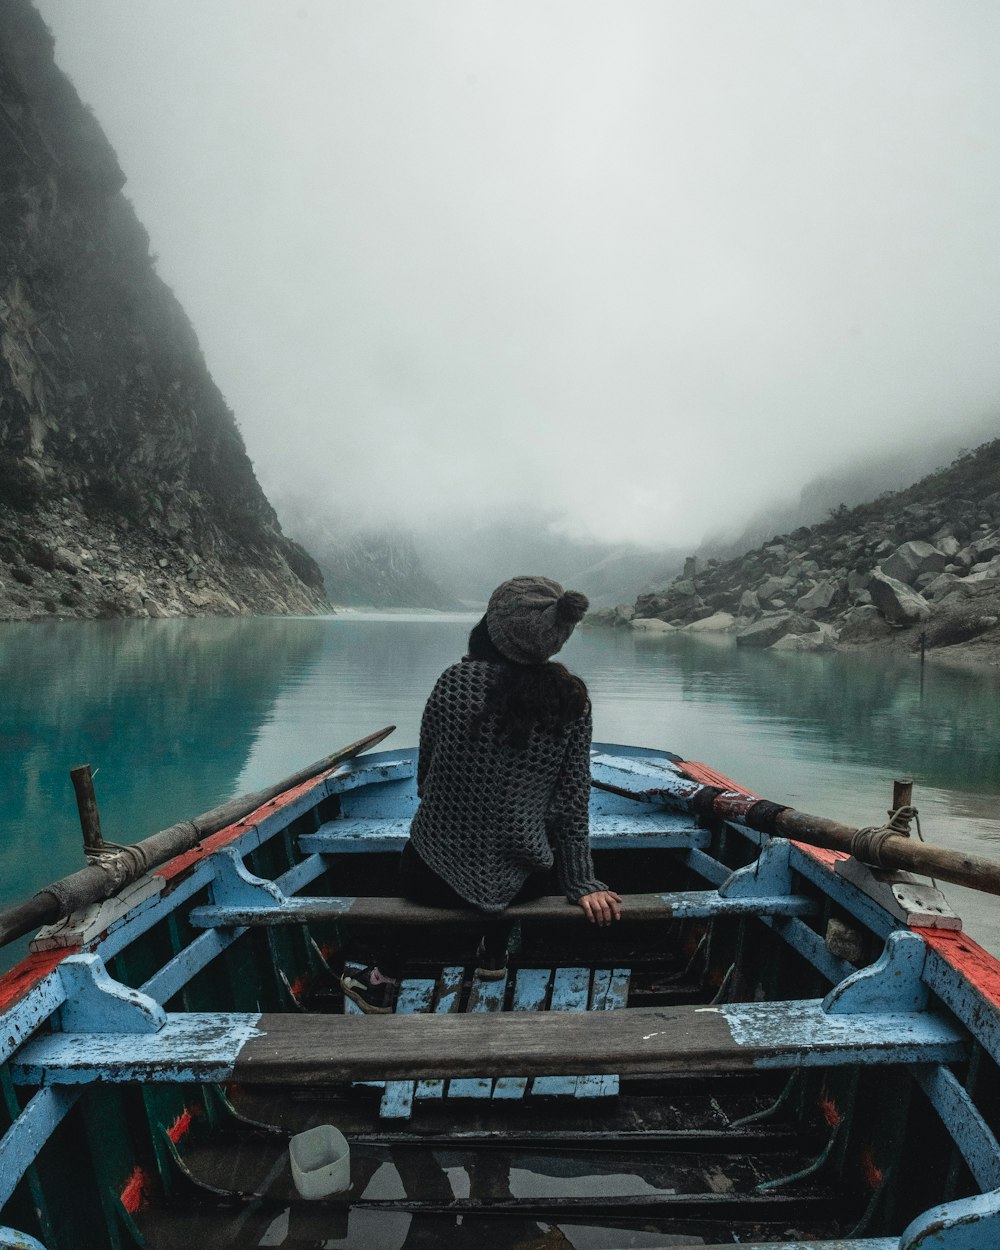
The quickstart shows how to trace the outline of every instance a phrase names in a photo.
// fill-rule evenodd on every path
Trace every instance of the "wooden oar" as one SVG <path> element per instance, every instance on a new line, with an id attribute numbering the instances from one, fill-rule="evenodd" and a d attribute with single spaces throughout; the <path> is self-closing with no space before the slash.
<path id="1" fill-rule="evenodd" d="M 0 948 L 44 925 L 53 923 L 74 911 L 109 898 L 124 886 L 177 855 L 192 849 L 202 840 L 236 822 L 277 796 L 351 759 L 384 741 L 396 726 L 388 726 L 312 764 L 264 790 L 237 797 L 190 820 L 178 823 L 122 850 L 120 854 L 106 857 L 45 887 L 26 901 L 0 909 Z"/>
<path id="2" fill-rule="evenodd" d="M 686 811 L 747 824 L 760 831 L 847 854 L 866 853 L 855 841 L 860 829 L 769 802 L 738 787 L 715 773 L 719 785 L 705 785 L 679 773 L 637 771 L 631 785 L 618 785 L 594 778 L 593 787 L 646 804 L 667 805 Z M 993 894 L 1000 894 L 1000 862 L 975 854 L 958 851 L 913 839 L 901 833 L 889 832 L 878 847 L 876 867 L 906 870 Z M 638 778 L 656 779 L 654 787 L 639 789 Z"/>
<path id="3" fill-rule="evenodd" d="M 1000 863 L 983 856 L 957 851 L 900 834 L 889 834 L 878 851 L 879 866 L 889 869 L 903 869 L 988 893 L 1000 894 Z M 787 808 L 775 816 L 775 834 L 819 847 L 851 853 L 854 839 L 859 830 L 827 819 Z"/>

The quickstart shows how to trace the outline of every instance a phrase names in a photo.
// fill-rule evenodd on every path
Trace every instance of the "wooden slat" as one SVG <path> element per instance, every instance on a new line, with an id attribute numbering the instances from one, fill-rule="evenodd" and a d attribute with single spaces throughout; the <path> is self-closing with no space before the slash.
<path id="1" fill-rule="evenodd" d="M 590 993 L 591 971 L 586 967 L 559 968 L 555 972 L 549 1010 L 553 1012 L 581 1012 L 587 1009 Z M 530 1093 L 539 1096 L 575 1096 L 578 1078 L 562 1076 L 543 1076 L 535 1079 Z"/>
<path id="2" fill-rule="evenodd" d="M 437 999 L 433 1010 L 438 1013 L 450 1013 L 459 1011 L 465 969 L 461 966 L 449 966 L 443 970 L 439 983 Z M 415 1094 L 416 1099 L 441 1099 L 444 1094 L 445 1082 L 439 1079 L 435 1080 L 424 1079 L 417 1082 Z"/>
<path id="3" fill-rule="evenodd" d="M 517 972 L 512 1006 L 514 1011 L 537 1012 L 545 1010 L 548 999 L 552 973 L 551 969 L 523 968 Z M 501 1077 L 494 1082 L 493 1099 L 508 1100 L 515 1100 L 523 1097 L 528 1083 L 528 1077 Z"/>
<path id="4" fill-rule="evenodd" d="M 395 1007 L 396 1014 L 407 1015 L 429 1010 L 434 997 L 435 981 L 431 979 L 406 979 L 401 984 Z M 380 1117 L 384 1119 L 408 1119 L 411 1113 L 414 1094 L 414 1081 L 391 1081 L 386 1084 L 380 1107 Z"/>
<path id="5" fill-rule="evenodd" d="M 626 1008 L 629 988 L 630 969 L 597 969 L 594 974 L 589 1010 L 621 1010 Z M 577 1083 L 577 1097 L 599 1097 L 618 1096 L 620 1083 L 617 1073 L 597 1076 L 579 1077 Z"/>
<path id="6" fill-rule="evenodd" d="M 402 898 L 362 897 L 290 897 L 281 904 L 226 906 L 204 905 L 192 910 L 189 920 L 197 928 L 268 926 L 340 921 L 369 925 L 401 924 L 427 926 L 454 924 L 475 924 L 481 917 L 471 909 L 452 909 L 433 907 Z M 813 914 L 817 910 L 815 902 L 803 896 L 721 897 L 716 890 L 624 895 L 622 907 L 623 919 L 630 922 L 663 922 L 676 919 L 755 915 L 766 916 L 797 916 Z M 588 921 L 583 909 L 561 896 L 550 896 L 512 906 L 504 913 L 513 921 L 582 924 Z"/>
<path id="7" fill-rule="evenodd" d="M 350 998 L 344 995 L 343 1004 L 345 1015 L 364 1018 L 365 1014 L 359 1006 Z M 381 1080 L 360 1080 L 352 1083 L 359 1085 L 378 1088 L 384 1088 L 385 1082 Z M 363 966 L 348 964 L 347 967 L 357 972 L 363 971 Z"/>
<path id="8" fill-rule="evenodd" d="M 476 975 L 472 984 L 467 1012 L 471 1014 L 500 1013 L 502 1009 L 507 980 L 507 974 L 501 979 L 486 982 Z M 493 1076 L 487 1077 L 473 1077 L 450 1081 L 446 1092 L 449 1098 L 470 1098 L 487 1099 L 491 1097 L 493 1085 Z"/>
<path id="9" fill-rule="evenodd" d="M 420 1015 L 371 1017 L 226 1013 L 167 1013 L 166 1023 L 155 1033 L 51 1033 L 31 1039 L 12 1057 L 10 1068 L 16 1083 L 28 1085 L 158 1081 L 196 1082 L 237 1080 L 245 1083 L 321 1085 L 364 1079 L 413 1079 L 455 1076 L 581 1074 L 597 1071 L 650 1075 L 863 1064 L 949 1063 L 961 1060 L 969 1051 L 968 1033 L 949 1019 L 930 1012 L 828 1014 L 818 999 L 736 1004 L 715 1008 L 685 1006 L 636 1008 L 619 1011 Z"/>
<path id="10" fill-rule="evenodd" d="M 711 844 L 711 832 L 701 827 L 688 813 L 650 809 L 637 813 L 592 813 L 590 819 L 590 843 L 596 849 L 632 849 L 644 847 L 674 848 L 707 847 Z M 401 849 L 408 836 L 411 817 L 399 818 L 339 818 L 327 822 L 316 832 L 299 836 L 299 848 L 303 853 L 342 854 Z"/>

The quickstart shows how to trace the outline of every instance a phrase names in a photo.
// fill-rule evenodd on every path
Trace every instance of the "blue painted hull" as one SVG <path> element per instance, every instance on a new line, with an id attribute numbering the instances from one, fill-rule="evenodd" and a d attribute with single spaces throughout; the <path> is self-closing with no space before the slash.
<path id="1" fill-rule="evenodd" d="M 350 762 L 287 793 L 106 901 L 39 933 L 28 960 L 0 981 L 0 1059 L 5 1118 L 0 1123 L 0 1245 L 186 1245 L 196 1218 L 221 1245 L 318 1244 L 324 1220 L 340 1222 L 326 1245 L 398 1245 L 402 1219 L 413 1245 L 473 1236 L 480 1247 L 523 1244 L 533 1228 L 558 1227 L 563 1244 L 614 1245 L 628 1228 L 680 1242 L 861 1250 L 983 1250 L 1000 1246 L 1000 966 L 953 926 L 929 928 L 841 856 L 762 835 L 740 821 L 698 817 L 701 773 L 664 752 L 600 745 L 593 754 L 592 841 L 600 872 L 626 895 L 626 921 L 617 933 L 589 933 L 576 909 L 548 899 L 518 915 L 519 943 L 506 978 L 482 983 L 474 973 L 474 932 L 453 917 L 404 916 L 410 956 L 395 1018 L 353 1020 L 335 985 L 342 960 L 360 952 L 393 889 L 392 866 L 416 806 L 413 751 L 388 751 Z M 321 1215 L 296 1203 L 279 1170 L 289 1135 L 323 1115 L 340 1120 L 360 1155 L 353 1199 Z M 401 1192 L 379 1190 L 379 1167 L 394 1173 Z"/>

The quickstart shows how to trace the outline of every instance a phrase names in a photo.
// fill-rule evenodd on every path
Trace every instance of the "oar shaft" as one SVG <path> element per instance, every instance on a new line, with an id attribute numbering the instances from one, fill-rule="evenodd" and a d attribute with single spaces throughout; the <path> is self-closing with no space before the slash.
<path id="1" fill-rule="evenodd" d="M 982 856 L 965 853 L 900 835 L 890 835 L 882 845 L 879 854 L 883 867 L 910 871 L 993 894 L 1000 894 L 1000 863 Z M 829 820 L 786 808 L 775 818 L 775 832 L 785 837 L 820 847 L 851 853 L 853 839 L 858 830 Z"/>
<path id="2" fill-rule="evenodd" d="M 45 887 L 28 900 L 0 909 L 0 948 L 45 924 L 51 924 L 73 911 L 106 899 L 146 872 L 191 849 L 206 837 L 236 822 L 280 794 L 299 785 L 379 744 L 395 729 L 389 726 L 298 771 L 267 789 L 235 798 L 194 818 L 153 834 L 128 848 L 120 855 L 107 857 Z"/>

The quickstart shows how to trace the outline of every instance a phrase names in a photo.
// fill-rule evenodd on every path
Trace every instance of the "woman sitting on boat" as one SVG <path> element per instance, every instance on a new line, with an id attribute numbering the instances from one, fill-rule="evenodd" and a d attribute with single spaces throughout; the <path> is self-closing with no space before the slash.
<path id="1" fill-rule="evenodd" d="M 603 926 L 620 918 L 620 896 L 596 878 L 589 846 L 591 707 L 584 681 L 550 658 L 559 651 L 589 607 L 585 596 L 544 577 L 520 576 L 505 582 L 493 592 L 485 615 L 470 633 L 468 655 L 441 674 L 425 707 L 421 724 L 417 777 L 420 800 L 400 862 L 400 890 L 406 898 L 439 907 L 474 909 L 487 918 L 477 953 L 477 976 L 494 981 L 505 976 L 510 925 L 502 916 L 507 907 L 557 891 L 584 909 L 590 921 Z M 390 1013 L 402 960 L 400 952 L 388 952 L 358 975 L 346 969 L 341 978 L 342 991 L 365 1012 Z"/>

